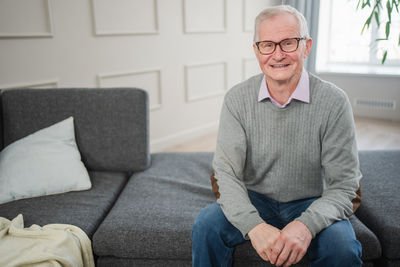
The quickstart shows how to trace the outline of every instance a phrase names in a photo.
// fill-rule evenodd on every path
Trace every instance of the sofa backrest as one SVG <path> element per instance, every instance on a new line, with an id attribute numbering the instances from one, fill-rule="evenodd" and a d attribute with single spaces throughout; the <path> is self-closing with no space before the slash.
<path id="1" fill-rule="evenodd" d="M 1 94 L 3 138 L 4 147 L 11 143 L 36 131 L 58 122 L 70 116 L 74 117 L 76 141 L 84 163 L 89 170 L 108 171 L 120 171 L 127 172 L 145 170 L 150 165 L 149 144 L 149 126 L 148 95 L 146 91 L 134 88 L 58 88 L 56 89 L 20 89 L 4 90 Z"/>

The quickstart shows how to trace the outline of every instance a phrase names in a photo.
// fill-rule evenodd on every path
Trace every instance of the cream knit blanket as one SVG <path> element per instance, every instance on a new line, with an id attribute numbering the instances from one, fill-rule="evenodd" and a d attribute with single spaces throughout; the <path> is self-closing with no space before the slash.
<path id="1" fill-rule="evenodd" d="M 11 221 L 0 216 L 0 266 L 38 266 L 42 267 L 65 266 L 78 267 L 95 266 L 93 256 L 90 240 L 82 230 L 76 226 L 63 224 L 49 224 L 42 227 L 34 225 L 28 228 L 24 228 L 23 216 L 20 214 Z"/>

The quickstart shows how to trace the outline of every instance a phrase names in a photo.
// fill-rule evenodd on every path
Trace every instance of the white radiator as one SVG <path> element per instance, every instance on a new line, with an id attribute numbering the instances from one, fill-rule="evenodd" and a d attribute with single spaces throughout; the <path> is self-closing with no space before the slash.
<path id="1" fill-rule="evenodd" d="M 391 100 L 373 99 L 366 99 L 358 98 L 360 99 L 355 99 L 355 106 L 360 107 L 376 109 L 385 110 L 395 110 L 396 108 L 396 101 Z"/>

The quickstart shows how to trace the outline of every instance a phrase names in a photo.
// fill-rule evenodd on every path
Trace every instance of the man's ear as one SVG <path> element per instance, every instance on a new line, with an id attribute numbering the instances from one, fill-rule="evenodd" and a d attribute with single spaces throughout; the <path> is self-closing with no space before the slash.
<path id="1" fill-rule="evenodd" d="M 253 50 L 255 55 L 257 59 L 259 59 L 258 46 L 257 48 L 256 44 L 253 43 Z"/>
<path id="2" fill-rule="evenodd" d="M 253 49 L 256 56 L 257 56 L 258 53 L 258 49 L 255 43 L 253 43 Z"/>
<path id="3" fill-rule="evenodd" d="M 310 54 L 312 46 L 312 39 L 310 38 L 308 39 L 306 39 L 306 48 L 304 58 L 308 58 L 306 57 Z"/>

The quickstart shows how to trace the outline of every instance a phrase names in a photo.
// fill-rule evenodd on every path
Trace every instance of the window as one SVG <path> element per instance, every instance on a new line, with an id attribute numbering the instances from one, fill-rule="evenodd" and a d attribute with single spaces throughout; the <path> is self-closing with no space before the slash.
<path id="1" fill-rule="evenodd" d="M 317 56 L 316 63 L 316 72 L 323 72 L 374 74 L 400 75 L 400 48 L 398 45 L 400 33 L 400 15 L 395 10 L 392 14 L 391 40 L 376 42 L 376 39 L 385 38 L 385 23 L 382 23 L 379 29 L 374 19 L 369 29 L 365 29 L 363 34 L 361 34 L 362 28 L 371 11 L 366 8 L 357 10 L 357 5 L 358 1 L 340 0 L 322 0 L 320 4 Z M 381 18 L 382 22 L 386 22 L 386 7 L 381 8 Z M 380 64 L 385 50 L 389 51 L 384 65 Z"/>

